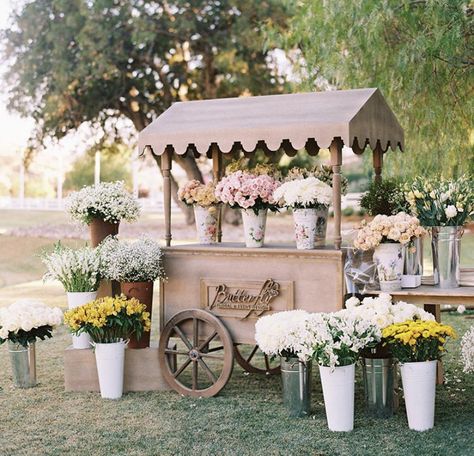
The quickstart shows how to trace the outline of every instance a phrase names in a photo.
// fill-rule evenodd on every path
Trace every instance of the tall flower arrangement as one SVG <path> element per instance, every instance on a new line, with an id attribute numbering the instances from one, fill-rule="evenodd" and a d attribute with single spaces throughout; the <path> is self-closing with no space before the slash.
<path id="1" fill-rule="evenodd" d="M 467 176 L 462 176 L 456 180 L 436 179 L 428 179 L 417 177 L 412 183 L 405 186 L 405 196 L 410 206 L 411 211 L 419 218 L 423 226 L 462 226 L 471 218 L 474 212 L 474 187 L 471 179 Z"/>
<path id="2" fill-rule="evenodd" d="M 138 218 L 140 211 L 140 206 L 136 200 L 125 188 L 123 182 L 118 181 L 116 182 L 103 182 L 95 186 L 88 186 L 76 192 L 73 192 L 66 200 L 66 209 L 70 214 L 72 218 L 86 224 L 90 224 L 93 219 L 100 219 L 115 224 L 119 223 L 122 220 L 133 221 Z"/>
<path id="3" fill-rule="evenodd" d="M 314 177 L 311 176 L 306 178 L 292 180 L 285 182 L 275 190 L 273 197 L 281 206 L 288 207 L 295 209 L 299 209 L 316 208 L 322 205 L 329 206 L 332 200 L 332 190 L 329 185 Z"/>
<path id="4" fill-rule="evenodd" d="M 99 286 L 101 277 L 101 258 L 99 250 L 91 248 L 87 246 L 76 250 L 63 246 L 59 243 L 57 243 L 52 253 L 42 255 L 42 261 L 46 267 L 47 271 L 44 276 L 44 280 L 58 280 L 63 286 L 66 292 L 92 292 L 97 290 Z"/>

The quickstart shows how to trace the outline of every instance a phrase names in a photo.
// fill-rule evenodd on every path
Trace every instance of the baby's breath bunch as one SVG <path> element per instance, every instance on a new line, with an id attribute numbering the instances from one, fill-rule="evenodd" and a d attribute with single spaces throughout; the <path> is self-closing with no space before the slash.
<path id="1" fill-rule="evenodd" d="M 463 335 L 461 342 L 461 357 L 463 362 L 464 368 L 464 372 L 469 373 L 474 373 L 474 326 L 471 326 L 469 330 Z"/>
<path id="2" fill-rule="evenodd" d="M 135 241 L 123 241 L 114 236 L 110 236 L 100 245 L 104 276 L 106 279 L 121 282 L 146 282 L 153 281 L 159 278 L 165 278 L 165 272 L 162 263 L 162 252 L 158 243 L 147 237 L 143 237 Z"/>
<path id="3" fill-rule="evenodd" d="M 66 199 L 66 208 L 72 218 L 86 224 L 90 224 L 95 217 L 111 223 L 117 223 L 123 220 L 131 222 L 138 218 L 140 211 L 140 207 L 137 200 L 125 189 L 123 181 L 115 182 L 103 182 L 96 186 L 89 186 L 85 187 L 79 191 L 73 193 Z"/>

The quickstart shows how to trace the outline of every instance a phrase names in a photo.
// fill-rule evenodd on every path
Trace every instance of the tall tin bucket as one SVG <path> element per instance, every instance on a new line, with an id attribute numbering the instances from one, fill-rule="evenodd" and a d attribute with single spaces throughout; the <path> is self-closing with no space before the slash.
<path id="1" fill-rule="evenodd" d="M 291 358 L 281 357 L 281 374 L 282 382 L 283 402 L 289 412 L 290 416 L 297 417 L 309 416 L 311 412 L 311 374 L 312 366 L 310 360 L 305 364 L 299 361 L 295 358 Z"/>
<path id="2" fill-rule="evenodd" d="M 30 343 L 27 348 L 13 342 L 9 342 L 8 350 L 9 351 L 12 369 L 12 373 L 14 385 L 19 388 L 29 388 L 36 385 L 36 360 L 35 345 L 34 343 Z"/>
<path id="3" fill-rule="evenodd" d="M 440 288 L 447 289 L 459 287 L 460 273 L 460 243 L 463 232 L 463 228 L 458 226 L 440 226 L 431 228 L 432 238 L 432 249 L 433 267 L 434 283 Z"/>
<path id="4" fill-rule="evenodd" d="M 404 275 L 423 275 L 423 238 L 419 237 L 413 241 L 414 245 L 413 244 L 414 249 L 407 246 L 405 250 L 404 263 Z"/>
<path id="5" fill-rule="evenodd" d="M 397 411 L 399 403 L 398 392 L 398 383 L 397 368 L 396 364 L 392 358 L 367 358 L 363 357 L 362 359 L 364 385 L 366 405 L 367 412 L 374 417 L 386 418 L 390 417 Z"/>

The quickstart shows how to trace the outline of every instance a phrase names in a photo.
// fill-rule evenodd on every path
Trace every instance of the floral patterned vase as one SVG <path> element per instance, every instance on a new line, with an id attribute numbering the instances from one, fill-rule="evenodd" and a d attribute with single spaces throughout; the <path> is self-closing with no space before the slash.
<path id="1" fill-rule="evenodd" d="M 388 292 L 399 290 L 401 289 L 404 263 L 404 250 L 402 244 L 398 243 L 383 243 L 375 248 L 373 257 L 377 265 L 377 269 L 380 286 L 381 291 Z"/>
<path id="2" fill-rule="evenodd" d="M 317 220 L 316 224 L 315 245 L 318 246 L 324 246 L 326 239 L 327 226 L 329 211 L 329 206 L 322 206 L 316 209 L 316 214 Z"/>
<path id="3" fill-rule="evenodd" d="M 314 249 L 315 243 L 317 219 L 317 209 L 294 209 L 293 212 L 295 231 L 297 249 Z"/>
<path id="4" fill-rule="evenodd" d="M 218 212 L 216 206 L 204 207 L 198 205 L 194 205 L 194 210 L 196 226 L 198 238 L 200 244 L 212 244 L 216 242 L 217 226 L 217 216 Z"/>
<path id="5" fill-rule="evenodd" d="M 245 241 L 246 247 L 251 248 L 261 248 L 264 244 L 265 229 L 266 225 L 267 211 L 266 209 L 261 209 L 258 211 L 258 215 L 251 209 L 242 209 L 242 216 L 244 229 Z"/>

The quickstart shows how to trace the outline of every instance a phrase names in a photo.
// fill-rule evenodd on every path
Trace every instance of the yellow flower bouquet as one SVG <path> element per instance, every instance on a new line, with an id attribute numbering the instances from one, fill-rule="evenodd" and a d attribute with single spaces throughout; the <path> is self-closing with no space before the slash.
<path id="1" fill-rule="evenodd" d="M 390 345 L 394 357 L 398 359 L 401 363 L 430 361 L 439 360 L 443 354 L 448 338 L 455 338 L 456 334 L 454 330 L 451 326 L 442 324 L 435 321 L 415 320 L 408 320 L 404 322 L 390 325 L 382 330 L 382 337 L 384 344 Z"/>
<path id="2" fill-rule="evenodd" d="M 150 331 L 151 327 L 150 313 L 146 311 L 146 306 L 134 298 L 128 299 L 123 295 L 120 296 L 99 298 L 84 305 L 67 311 L 64 316 L 64 320 L 73 334 L 78 335 L 85 333 L 89 334 L 94 343 L 112 343 L 127 339 L 134 333 L 139 340 L 143 333 Z"/>

